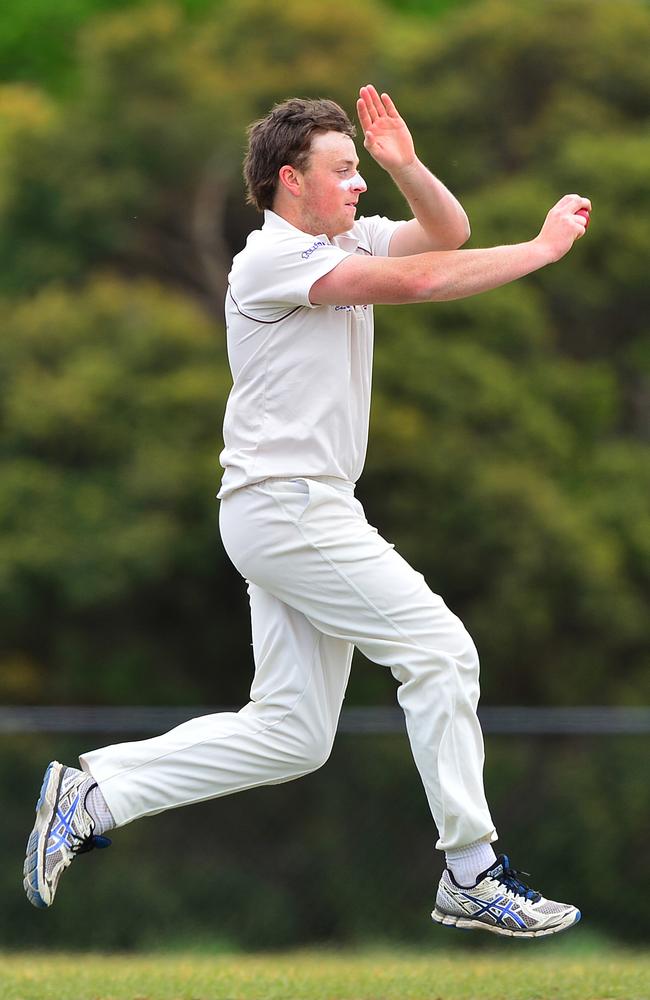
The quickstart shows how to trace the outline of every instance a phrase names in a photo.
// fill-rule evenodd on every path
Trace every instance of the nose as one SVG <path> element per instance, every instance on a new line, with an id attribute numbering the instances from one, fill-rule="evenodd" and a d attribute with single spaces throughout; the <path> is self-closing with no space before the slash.
<path id="1" fill-rule="evenodd" d="M 367 191 L 367 186 L 364 180 L 358 172 L 351 178 L 351 182 L 350 186 L 351 190 L 357 191 L 361 194 Z"/>

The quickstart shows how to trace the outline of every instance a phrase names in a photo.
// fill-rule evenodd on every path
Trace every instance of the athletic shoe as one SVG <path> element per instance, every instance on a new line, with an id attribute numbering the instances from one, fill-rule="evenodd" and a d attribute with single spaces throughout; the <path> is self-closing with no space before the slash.
<path id="1" fill-rule="evenodd" d="M 435 908 L 431 914 L 434 921 L 446 926 L 468 930 L 481 929 L 501 935 L 522 938 L 533 938 L 553 934 L 572 927 L 580 920 L 581 914 L 574 906 L 547 900 L 538 892 L 528 887 L 519 877 L 525 873 L 511 869 L 509 858 L 503 855 L 498 857 L 494 866 L 481 874 L 473 887 L 459 886 L 448 869 L 443 872 L 438 888 Z"/>
<path id="2" fill-rule="evenodd" d="M 45 908 L 52 904 L 61 875 L 77 854 L 84 853 L 96 847 L 108 847 L 111 842 L 107 837 L 93 836 L 94 822 L 85 807 L 85 794 L 93 785 L 92 779 L 85 773 L 53 761 L 47 767 L 36 809 L 36 821 L 27 843 L 26 857 L 23 870 L 24 878 L 23 885 L 29 901 L 36 907 Z"/>

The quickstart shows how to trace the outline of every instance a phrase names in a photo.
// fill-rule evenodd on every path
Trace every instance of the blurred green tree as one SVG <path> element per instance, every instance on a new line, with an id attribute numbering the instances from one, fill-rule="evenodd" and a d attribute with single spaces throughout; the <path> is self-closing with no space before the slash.
<path id="1" fill-rule="evenodd" d="M 228 377 L 222 336 L 190 302 L 145 282 L 126 284 L 106 277 L 73 292 L 52 286 L 29 302 L 2 307 L 3 338 L 0 342 L 0 423 L 2 427 L 0 507 L 0 614 L 3 651 L 2 687 L 8 700 L 103 701 L 202 700 L 213 691 L 200 683 L 201 671 L 229 656 L 230 639 L 223 626 L 228 614 L 230 568 L 217 546 L 216 505 L 219 430 Z"/>
<path id="2" fill-rule="evenodd" d="M 229 254 L 222 241 L 220 224 L 224 200 L 224 163 L 232 171 L 231 160 L 238 160 L 243 109 L 234 99 L 235 87 L 224 88 L 225 75 L 209 61 L 201 61 L 189 26 L 176 7 L 160 5 L 96 20 L 81 35 L 79 53 L 80 90 L 75 98 L 61 106 L 47 130 L 38 123 L 30 129 L 20 122 L 20 136 L 4 174 L 19 179 L 0 219 L 0 252 L 12 264 L 3 271 L 0 288 L 9 294 L 26 293 L 53 279 L 79 281 L 94 267 L 109 266 L 126 274 L 138 273 L 181 284 L 193 294 L 222 297 Z"/>
<path id="3" fill-rule="evenodd" d="M 650 695 L 647 672 L 647 617 L 644 598 L 649 564 L 643 557 L 642 496 L 650 469 L 647 446 L 635 448 L 636 467 L 615 448 L 611 455 L 597 443 L 614 432 L 618 413 L 617 380 L 605 365 L 558 358 L 543 330 L 539 310 L 535 327 L 521 325 L 537 296 L 522 285 L 496 292 L 489 299 L 439 306 L 439 322 L 449 337 L 434 337 L 416 314 L 406 323 L 401 310 L 383 312 L 378 325 L 374 413 L 368 462 L 360 488 L 370 515 L 409 560 L 424 570 L 429 582 L 470 625 L 484 660 L 483 697 L 489 702 L 568 704 L 628 699 L 643 703 Z M 623 533 L 618 517 L 625 518 L 610 490 L 594 502 L 595 483 L 606 476 L 611 486 L 622 464 L 626 474 L 625 493 L 637 520 Z M 514 356 L 495 353 L 493 343 L 515 341 L 518 327 L 528 331 Z M 395 344 L 399 337 L 400 363 L 395 363 Z"/>
<path id="4" fill-rule="evenodd" d="M 56 5 L 49 0 L 4 0 L 0 12 L 0 80 L 22 81 L 38 85 L 55 94 L 70 95 L 78 85 L 78 65 L 75 56 L 75 39 L 80 28 L 99 14 L 127 9 L 148 4 L 151 0 L 61 0 Z M 207 9 L 214 11 L 223 0 L 175 0 L 176 4 L 190 17 L 200 15 Z"/>
<path id="5" fill-rule="evenodd" d="M 599 136 L 605 131 L 640 131 L 646 122 L 650 85 L 647 51 L 650 40 L 650 21 L 646 4 L 635 0 L 598 4 L 583 0 L 556 0 L 540 5 L 527 3 L 515 5 L 504 0 L 486 0 L 467 8 L 460 6 L 437 22 L 412 21 L 410 44 L 400 60 L 400 102 L 415 129 L 423 157 L 463 190 L 497 182 L 533 167 L 543 178 L 548 160 L 576 135 Z"/>

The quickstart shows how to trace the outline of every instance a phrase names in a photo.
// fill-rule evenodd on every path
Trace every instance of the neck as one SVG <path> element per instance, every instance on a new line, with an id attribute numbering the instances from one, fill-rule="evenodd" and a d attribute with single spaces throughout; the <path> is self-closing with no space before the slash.
<path id="1" fill-rule="evenodd" d="M 314 221 L 307 218 L 300 212 L 293 210 L 291 206 L 274 204 L 272 211 L 293 226 L 303 232 L 313 235 L 321 235 L 324 231 L 323 226 L 319 227 Z"/>

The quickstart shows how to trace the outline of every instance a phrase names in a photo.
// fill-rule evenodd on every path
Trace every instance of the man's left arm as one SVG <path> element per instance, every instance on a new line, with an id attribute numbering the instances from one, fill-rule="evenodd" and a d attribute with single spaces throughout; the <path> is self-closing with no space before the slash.
<path id="1" fill-rule="evenodd" d="M 373 157 L 389 174 L 405 197 L 415 218 L 400 226 L 393 235 L 390 246 L 390 256 L 402 256 L 431 251 L 458 249 L 470 236 L 470 227 L 466 213 L 458 201 L 442 182 L 431 173 L 417 157 L 412 137 L 408 128 L 388 94 L 384 93 L 380 96 L 372 84 L 361 88 L 357 111 L 364 135 L 364 146 Z"/>

